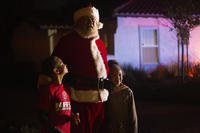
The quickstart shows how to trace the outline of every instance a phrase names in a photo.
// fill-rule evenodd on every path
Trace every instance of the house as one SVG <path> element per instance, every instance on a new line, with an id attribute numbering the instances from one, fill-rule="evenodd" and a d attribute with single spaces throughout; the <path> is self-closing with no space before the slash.
<path id="1" fill-rule="evenodd" d="M 114 10 L 114 15 L 116 18 L 116 30 L 114 34 L 114 40 L 113 53 L 108 55 L 108 59 L 114 59 L 118 60 L 120 64 L 125 65 L 130 65 L 134 68 L 137 68 L 146 70 L 150 70 L 154 69 L 157 65 L 165 65 L 169 66 L 177 64 L 178 56 L 178 51 L 182 50 L 178 46 L 177 34 L 175 30 L 171 30 L 173 26 L 170 19 L 164 16 L 163 12 L 167 7 L 171 6 L 170 3 L 166 3 L 166 1 L 156 0 L 131 0 L 118 7 Z M 191 30 L 190 34 L 188 50 L 188 59 L 190 63 L 198 63 L 200 60 L 200 25 Z"/>
<path id="2" fill-rule="evenodd" d="M 112 8 L 117 5 L 113 13 L 114 17 L 108 17 L 108 12 L 110 12 L 111 8 L 107 8 L 105 9 L 99 6 L 100 14 L 100 18 L 104 24 L 104 28 L 100 30 L 100 34 L 105 43 L 107 47 L 108 53 L 108 59 L 114 59 L 118 60 L 120 64 L 125 65 L 130 65 L 134 68 L 149 70 L 153 69 L 159 65 L 170 65 L 168 66 L 176 65 L 178 61 L 178 50 L 181 51 L 180 46 L 178 49 L 177 34 L 175 30 L 170 30 L 173 26 L 169 18 L 163 15 L 163 9 L 169 6 L 168 3 L 164 3 L 171 0 L 162 1 L 156 0 L 130 0 L 125 3 L 120 5 L 118 4 L 113 4 Z M 42 60 L 49 55 L 50 55 L 54 47 L 61 36 L 62 36 L 63 32 L 67 32 L 70 28 L 69 26 L 66 26 L 63 20 L 57 21 L 57 19 L 45 19 L 44 17 L 40 18 L 34 17 L 36 18 L 27 18 L 23 21 L 20 24 L 15 30 L 13 34 L 12 45 L 14 52 L 15 62 L 28 61 L 33 62 L 37 71 L 39 70 Z M 188 51 L 189 55 L 189 62 L 194 63 L 199 62 L 200 56 L 200 47 L 200 42 L 199 37 L 200 27 L 197 27 L 191 31 Z"/>
<path id="3" fill-rule="evenodd" d="M 31 17 L 23 20 L 21 22 L 15 29 L 14 33 L 13 31 L 12 44 L 13 53 L 14 55 L 16 64 L 17 63 L 22 63 L 20 62 L 27 63 L 31 63 L 36 71 L 40 71 L 42 61 L 47 57 L 50 56 L 55 46 L 58 42 L 61 37 L 70 30 L 70 26 L 66 25 L 67 24 L 63 22 L 65 21 L 59 21 L 45 18 Z"/>

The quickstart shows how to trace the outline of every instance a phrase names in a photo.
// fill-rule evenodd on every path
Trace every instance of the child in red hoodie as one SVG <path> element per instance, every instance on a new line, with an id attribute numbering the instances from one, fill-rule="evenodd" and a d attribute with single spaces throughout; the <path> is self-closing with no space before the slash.
<path id="1" fill-rule="evenodd" d="M 42 132 L 47 133 L 57 132 L 62 133 L 70 133 L 70 120 L 74 120 L 76 123 L 80 122 L 78 113 L 74 115 L 72 115 L 71 111 L 71 107 L 69 89 L 62 82 L 64 75 L 68 73 L 68 70 L 66 66 L 62 61 L 61 59 L 55 56 L 52 56 L 48 58 L 43 62 L 42 69 L 43 73 L 49 76 L 51 81 L 50 84 L 46 85 L 40 85 L 39 88 L 39 105 L 40 119 L 42 126 Z"/>

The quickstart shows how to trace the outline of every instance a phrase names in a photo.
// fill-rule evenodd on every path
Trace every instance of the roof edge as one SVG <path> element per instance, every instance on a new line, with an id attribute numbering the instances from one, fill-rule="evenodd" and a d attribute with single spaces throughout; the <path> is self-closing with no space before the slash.
<path id="1" fill-rule="evenodd" d="M 159 17 L 168 18 L 164 15 L 160 14 L 151 14 L 137 13 L 135 14 L 131 13 L 133 14 L 125 13 L 115 13 L 115 16 L 120 17 Z"/>
<path id="2" fill-rule="evenodd" d="M 133 2 L 133 0 L 130 0 L 126 2 L 120 6 L 115 8 L 114 11 L 113 16 L 115 16 L 116 12 L 117 12 L 121 9 L 128 5 L 129 4 Z"/>

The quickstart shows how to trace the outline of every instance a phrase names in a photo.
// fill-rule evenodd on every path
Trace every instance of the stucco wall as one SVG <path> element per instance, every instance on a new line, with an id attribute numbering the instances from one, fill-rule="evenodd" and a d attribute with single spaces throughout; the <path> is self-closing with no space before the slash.
<path id="1" fill-rule="evenodd" d="M 177 45 L 176 32 L 174 31 L 170 31 L 171 26 L 168 20 L 161 18 L 144 18 L 140 17 L 136 18 L 126 17 L 118 17 L 117 22 L 117 30 L 115 36 L 115 54 L 116 55 L 107 57 L 110 59 L 114 59 L 118 60 L 121 64 L 129 64 L 133 66 L 138 68 L 141 66 L 140 61 L 140 47 L 139 42 L 140 42 L 139 38 L 139 33 L 140 27 L 154 27 L 158 28 L 158 35 L 159 55 L 159 63 L 162 64 L 168 64 L 172 63 L 177 62 Z"/>
<path id="2" fill-rule="evenodd" d="M 169 31 L 169 27 L 165 27 L 159 26 L 159 44 L 160 60 L 160 64 L 168 65 L 172 64 L 177 63 L 178 57 L 178 49 L 176 33 L 175 31 Z"/>
<path id="3" fill-rule="evenodd" d="M 200 26 L 197 26 L 199 27 L 195 27 L 192 31 L 191 29 L 190 35 L 189 48 L 188 53 L 189 51 L 189 62 L 195 63 L 199 63 L 200 61 Z"/>

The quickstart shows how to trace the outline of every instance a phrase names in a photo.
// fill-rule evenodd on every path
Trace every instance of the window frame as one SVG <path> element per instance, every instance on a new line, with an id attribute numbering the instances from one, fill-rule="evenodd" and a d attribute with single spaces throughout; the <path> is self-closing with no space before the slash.
<path id="1" fill-rule="evenodd" d="M 159 28 L 154 26 L 139 26 L 139 39 L 140 43 L 139 41 L 140 53 L 140 66 L 142 67 L 146 65 L 155 65 L 159 64 L 160 56 L 159 43 L 160 45 L 159 40 Z M 157 52 L 157 62 L 144 62 L 143 58 L 144 59 L 143 49 L 145 48 L 156 48 Z M 144 37 L 142 33 L 146 30 L 155 30 L 156 32 L 156 38 L 155 42 L 156 40 L 156 45 L 145 45 L 143 39 L 144 41 L 143 37 Z"/>

